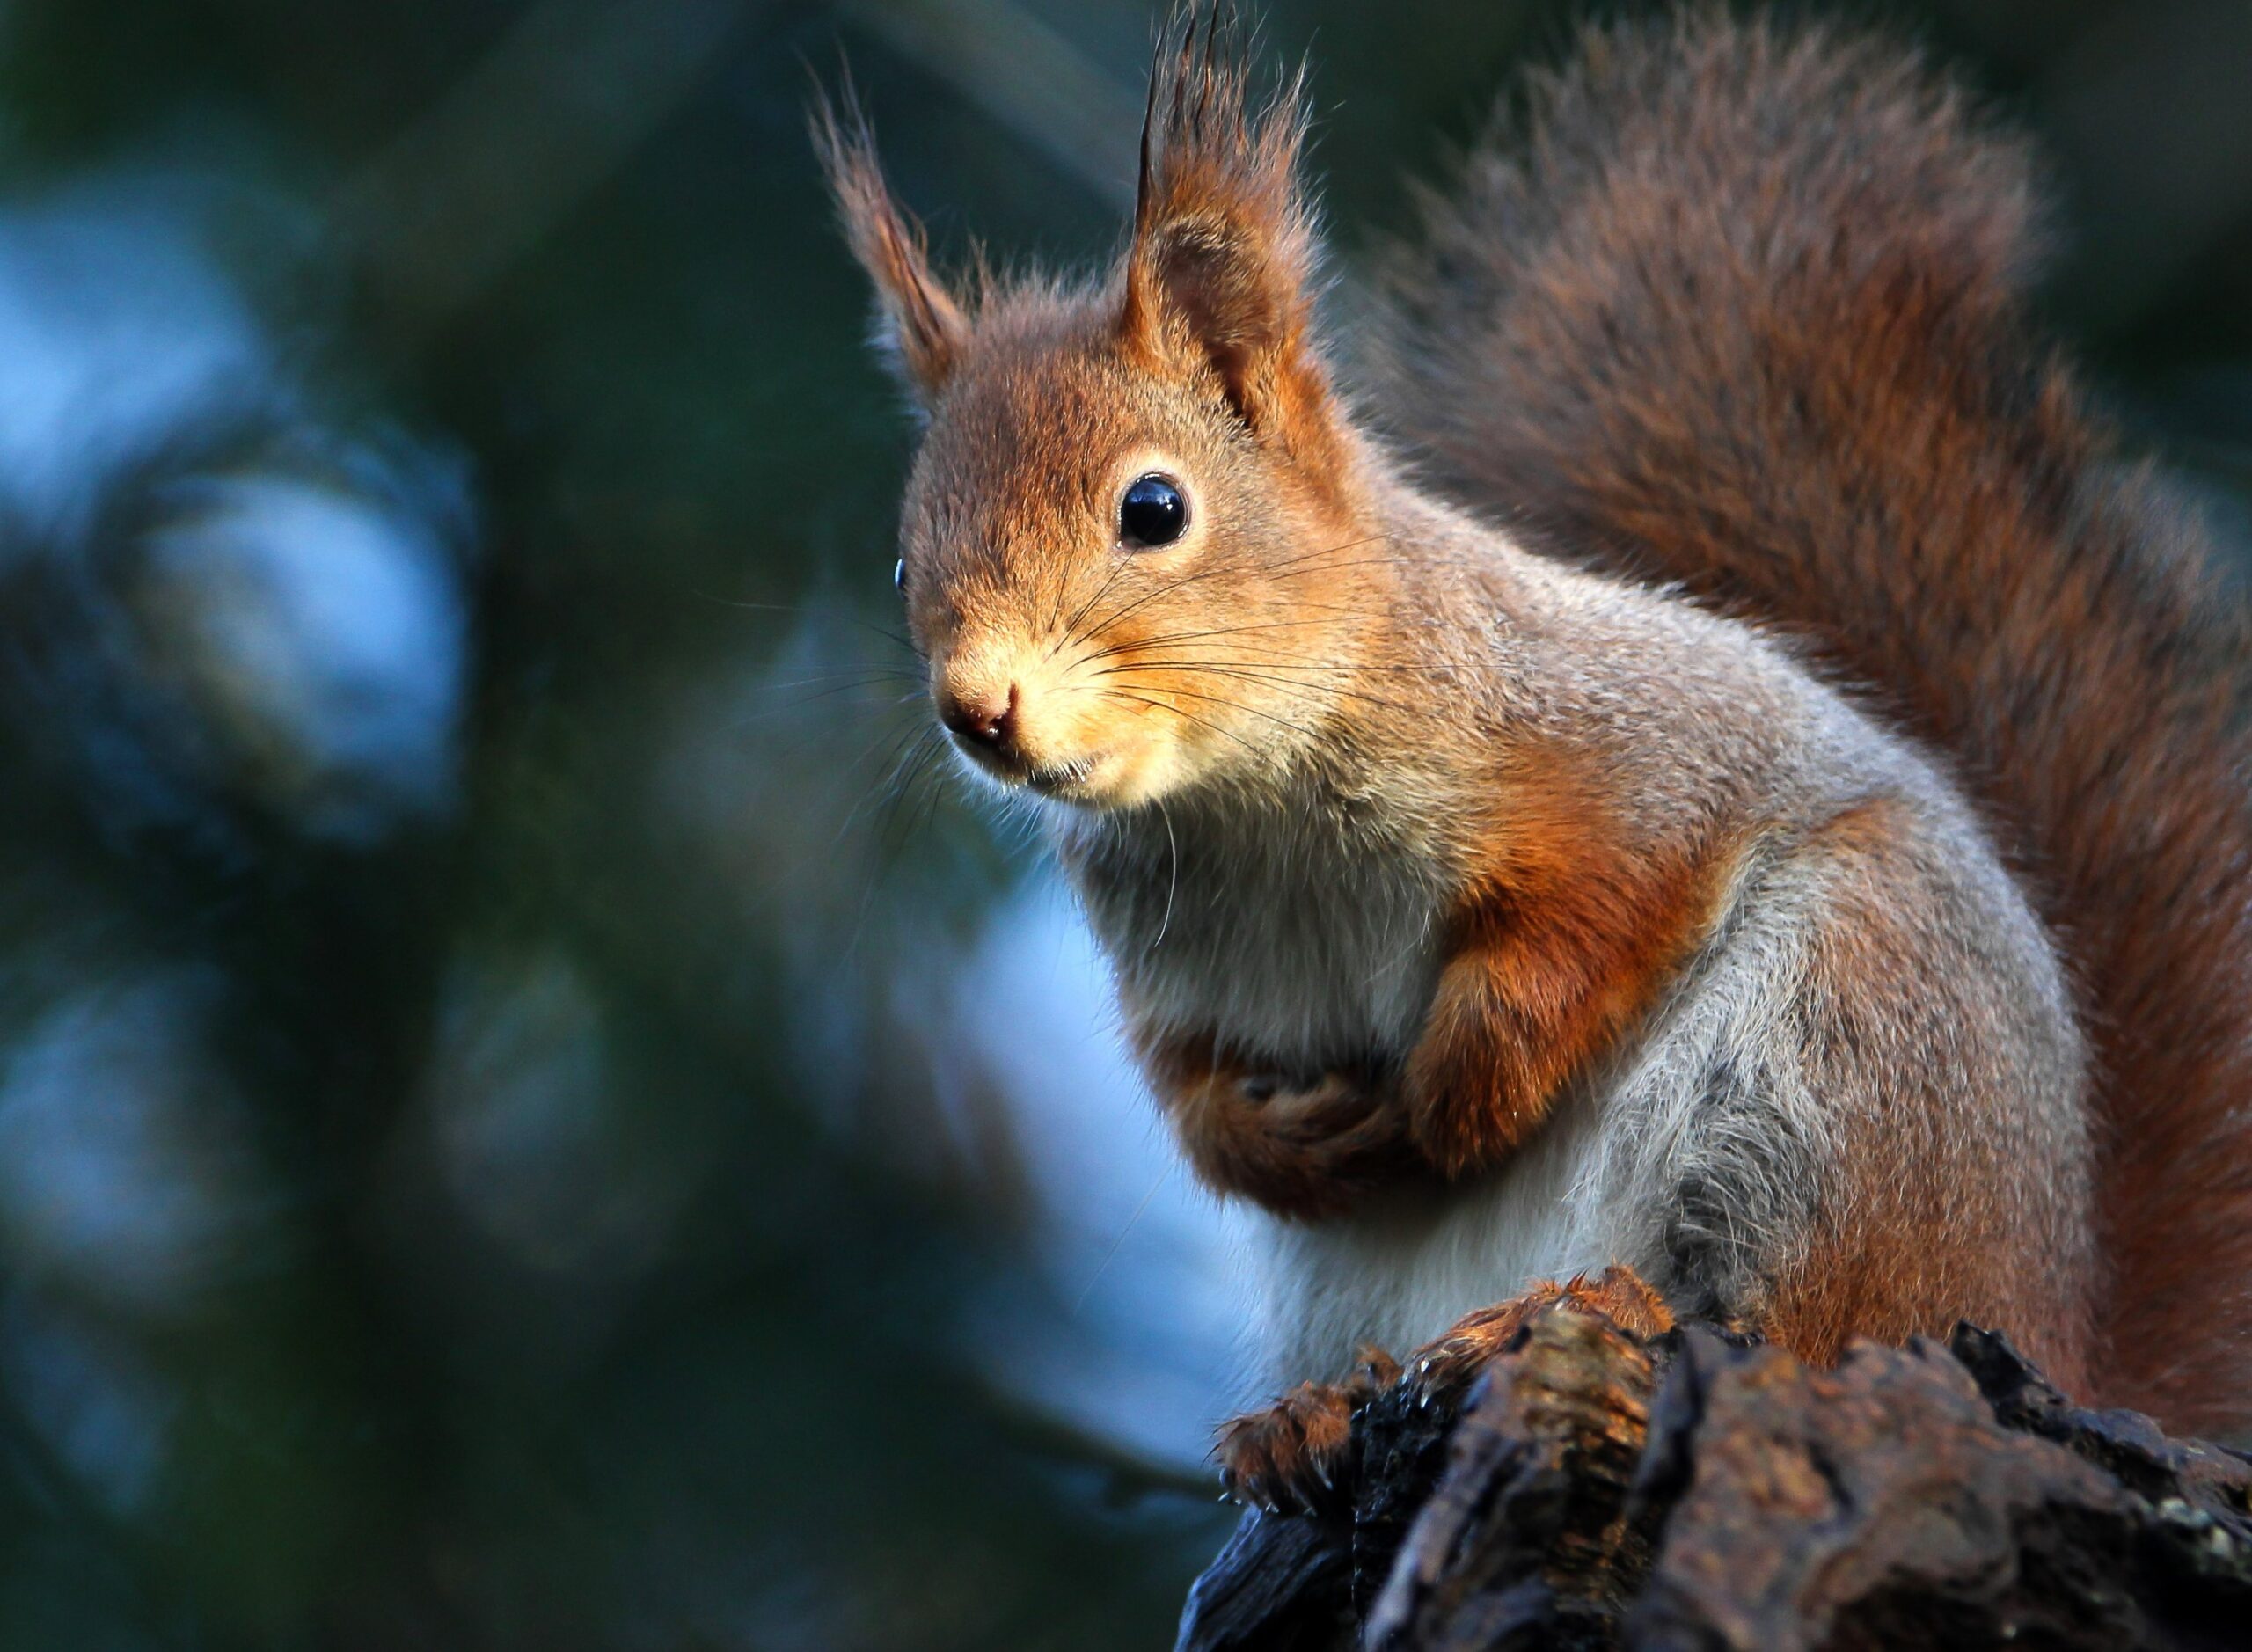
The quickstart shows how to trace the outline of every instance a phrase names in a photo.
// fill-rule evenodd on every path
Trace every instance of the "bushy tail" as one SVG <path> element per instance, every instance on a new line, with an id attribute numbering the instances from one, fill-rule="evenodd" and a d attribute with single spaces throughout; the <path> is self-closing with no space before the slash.
<path id="1" fill-rule="evenodd" d="M 1956 762 L 2012 850 L 2073 961 L 2102 1066 L 2101 1217 L 2109 1268 L 2104 1400 L 2153 1412 L 2176 1429 L 2252 1432 L 2252 832 L 2238 681 L 2249 656 L 2234 607 L 2213 596 L 2204 530 L 2147 471 L 2130 464 L 2023 312 L 2042 236 L 2032 167 L 1899 49 L 1704 16 L 1679 25 L 1590 33 L 1573 69 L 1537 81 L 1448 197 L 1428 203 L 1428 236 L 1391 271 L 1390 409 L 1438 481 L 1545 543 L 1664 580 L 1797 634 Z"/>

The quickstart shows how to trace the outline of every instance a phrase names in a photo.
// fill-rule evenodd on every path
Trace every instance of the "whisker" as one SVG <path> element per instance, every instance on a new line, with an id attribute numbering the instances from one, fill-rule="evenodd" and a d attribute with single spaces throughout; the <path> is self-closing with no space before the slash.
<path id="1" fill-rule="evenodd" d="M 879 822 L 886 818 L 910 782 L 910 769 L 922 762 L 923 749 L 933 731 L 932 725 L 918 720 L 891 733 L 888 742 L 881 735 L 869 751 L 849 766 L 853 769 L 879 746 L 884 750 L 885 779 L 879 785 L 865 789 L 840 822 L 836 830 L 836 842 L 843 843 L 862 814 L 874 801 Z"/>
<path id="2" fill-rule="evenodd" d="M 809 686 L 848 677 L 918 683 L 921 681 L 920 674 L 896 668 L 872 664 L 844 668 L 836 670 L 814 673 L 804 676 L 760 683 L 760 691 L 779 690 Z"/>
<path id="3" fill-rule="evenodd" d="M 1234 565 L 1222 564 L 1200 569 L 1142 596 L 1085 632 L 1079 640 L 1091 643 L 1134 612 L 1155 600 L 1197 582 L 1230 571 Z M 1376 533 L 1342 545 L 1305 553 L 1259 570 L 1270 574 L 1321 557 L 1341 553 L 1386 537 Z"/>
<path id="4" fill-rule="evenodd" d="M 1302 628 L 1317 622 L 1300 619 L 1213 628 L 1199 631 L 1171 633 L 1130 642 L 1115 643 L 1082 658 L 1086 661 L 1100 660 L 1139 647 L 1155 647 L 1192 641 L 1261 632 Z"/>
<path id="5" fill-rule="evenodd" d="M 1197 671 L 1242 681 L 1269 683 L 1309 691 L 1314 691 L 1404 712 L 1415 713 L 1422 708 L 1347 688 L 1304 683 L 1242 669 L 1205 666 L 1200 663 L 1185 667 L 1158 664 L 1108 667 L 1094 675 L 1107 676 L 1160 669 Z M 1240 709 L 1256 710 L 1247 705 Z"/>
<path id="6" fill-rule="evenodd" d="M 1091 692 L 1123 699 L 1156 709 L 1235 742 L 1254 755 L 1258 755 L 1259 748 L 1232 731 L 1172 704 L 1122 689 L 1083 689 L 1079 691 Z"/>
<path id="7" fill-rule="evenodd" d="M 1379 533 L 1302 552 L 1277 562 L 1250 567 L 1229 562 L 1201 568 L 1142 596 L 1086 631 L 1078 639 L 1083 643 L 1095 640 L 1145 604 L 1201 581 L 1233 572 L 1276 579 L 1292 579 L 1386 565 L 1491 568 L 1494 560 L 1488 555 L 1453 556 L 1426 552 L 1355 559 L 1342 562 L 1323 560 L 1390 537 Z M 1131 559 L 1122 560 L 1101 588 L 1108 591 Z M 1323 605 L 1345 612 L 1356 611 L 1341 605 Z"/>
<path id="8" fill-rule="evenodd" d="M 1098 670 L 1095 674 L 1137 666 L 1164 669 L 1251 669 L 1330 673 L 1334 675 L 1409 675 L 1451 681 L 1455 675 L 1451 669 L 1439 664 L 1353 663 L 1319 661 L 1269 653 L 1245 657 L 1228 656 L 1130 659 Z"/>
<path id="9" fill-rule="evenodd" d="M 747 728 L 801 712 L 806 708 L 839 695 L 885 687 L 881 679 L 866 682 L 840 683 L 809 694 L 796 697 L 784 703 L 746 713 L 731 720 L 728 727 L 735 729 Z M 854 702 L 861 705 L 877 708 L 907 705 L 922 697 L 923 691 L 919 683 L 906 693 L 891 698 Z"/>
<path id="10" fill-rule="evenodd" d="M 880 872 L 888 872 L 906 843 L 911 840 L 934 815 L 939 800 L 936 786 L 925 787 L 920 815 L 909 815 L 903 808 L 893 809 L 888 819 L 879 824 L 878 843 L 881 857 Z M 930 774 L 932 769 L 944 762 L 945 745 L 942 738 L 926 738 L 921 744 L 901 795 L 904 799 L 912 796 L 918 782 Z M 904 820 L 907 830 L 898 830 Z"/>
<path id="11" fill-rule="evenodd" d="M 914 746 L 894 759 L 895 781 L 886 788 L 888 795 L 874 828 L 874 858 L 843 953 L 849 960 L 856 955 L 878 892 L 895 867 L 900 852 L 920 827 L 894 835 L 905 807 L 920 785 L 927 802 L 921 818 L 925 822 L 937 808 L 939 787 L 932 780 L 932 758 L 944 749 L 934 726 L 925 722 Z"/>
<path id="12" fill-rule="evenodd" d="M 1081 1312 L 1130 1235 L 1172 1172 L 1175 1161 L 1169 1158 L 1103 1257 L 1072 1305 L 1071 1313 L 1074 1318 Z"/>
<path id="13" fill-rule="evenodd" d="M 1179 859 L 1177 841 L 1170 817 L 1161 796 L 1156 800 L 1160 815 L 1166 828 L 1169 854 L 1169 876 L 1167 899 L 1159 931 L 1146 950 L 1153 953 L 1161 943 L 1169 929 L 1170 919 L 1178 887 Z"/>
<path id="14" fill-rule="evenodd" d="M 693 593 L 701 599 L 722 606 L 754 612 L 770 613 L 816 621 L 844 620 L 892 642 L 920 658 L 921 652 L 908 636 L 840 609 L 756 602 L 720 596 L 712 593 L 699 591 Z"/>
<path id="15" fill-rule="evenodd" d="M 1316 737 L 1313 730 L 1252 705 L 1226 698 L 1166 685 L 1162 691 L 1166 693 L 1182 695 L 1257 716 L 1312 738 Z"/>
<path id="16" fill-rule="evenodd" d="M 1070 638 L 1086 614 L 1120 580 L 1131 562 L 1131 557 L 1121 554 L 1115 556 L 1112 570 L 1105 580 L 1087 599 L 1073 610 L 1070 618 L 1057 628 L 1057 635 L 1047 657 L 1051 657 Z"/>

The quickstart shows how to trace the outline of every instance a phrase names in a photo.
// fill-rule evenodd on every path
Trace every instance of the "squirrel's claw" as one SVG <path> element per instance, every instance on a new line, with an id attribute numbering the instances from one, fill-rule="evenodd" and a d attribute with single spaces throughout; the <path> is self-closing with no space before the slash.
<path id="1" fill-rule="evenodd" d="M 1274 1514 L 1320 1514 L 1336 1511 L 1345 1501 L 1340 1488 L 1349 1482 L 1350 1419 L 1356 1396 L 1342 1385 L 1309 1383 L 1279 1398 L 1269 1407 L 1233 1418 L 1221 1428 L 1215 1451 L 1229 1495 Z"/>

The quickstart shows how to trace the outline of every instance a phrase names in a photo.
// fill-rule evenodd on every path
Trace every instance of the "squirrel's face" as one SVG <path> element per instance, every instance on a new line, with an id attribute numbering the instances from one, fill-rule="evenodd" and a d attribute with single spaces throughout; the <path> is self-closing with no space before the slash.
<path id="1" fill-rule="evenodd" d="M 1382 561 L 1356 523 L 1353 445 L 1312 339 L 1313 234 L 1295 174 L 1305 125 L 1296 86 L 1254 109 L 1223 18 L 1184 11 L 1178 52 L 1154 70 L 1132 239 L 1120 269 L 1101 290 L 1074 297 L 1037 286 L 957 293 L 932 272 L 919 227 L 891 201 L 864 126 L 818 107 L 815 132 L 853 251 L 875 283 L 885 345 L 903 380 L 931 420 L 903 515 L 903 585 L 939 715 L 973 764 L 1002 781 L 1091 807 L 1131 807 L 1208 780 L 1271 777 L 1316 742 L 1376 620 Z"/>
<path id="2" fill-rule="evenodd" d="M 1131 807 L 1214 778 L 1254 781 L 1278 771 L 1316 735 L 1362 642 L 1373 564 L 1336 507 L 1334 488 L 1311 484 L 1295 457 L 1261 439 L 1205 368 L 1173 373 L 1119 340 L 1098 299 L 1079 307 L 1030 298 L 983 314 L 940 398 L 910 481 L 902 524 L 902 583 L 913 637 L 927 664 L 934 712 L 979 772 L 1055 799 L 1095 807 Z"/>

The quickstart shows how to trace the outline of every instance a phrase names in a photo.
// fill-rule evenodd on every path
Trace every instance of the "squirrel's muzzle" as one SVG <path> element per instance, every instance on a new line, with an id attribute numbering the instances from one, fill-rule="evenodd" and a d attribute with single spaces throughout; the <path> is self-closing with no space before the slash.
<path id="1" fill-rule="evenodd" d="M 1019 690 L 1013 682 L 996 690 L 941 691 L 938 713 L 944 726 L 963 739 L 1008 757 L 1017 742 Z"/>

